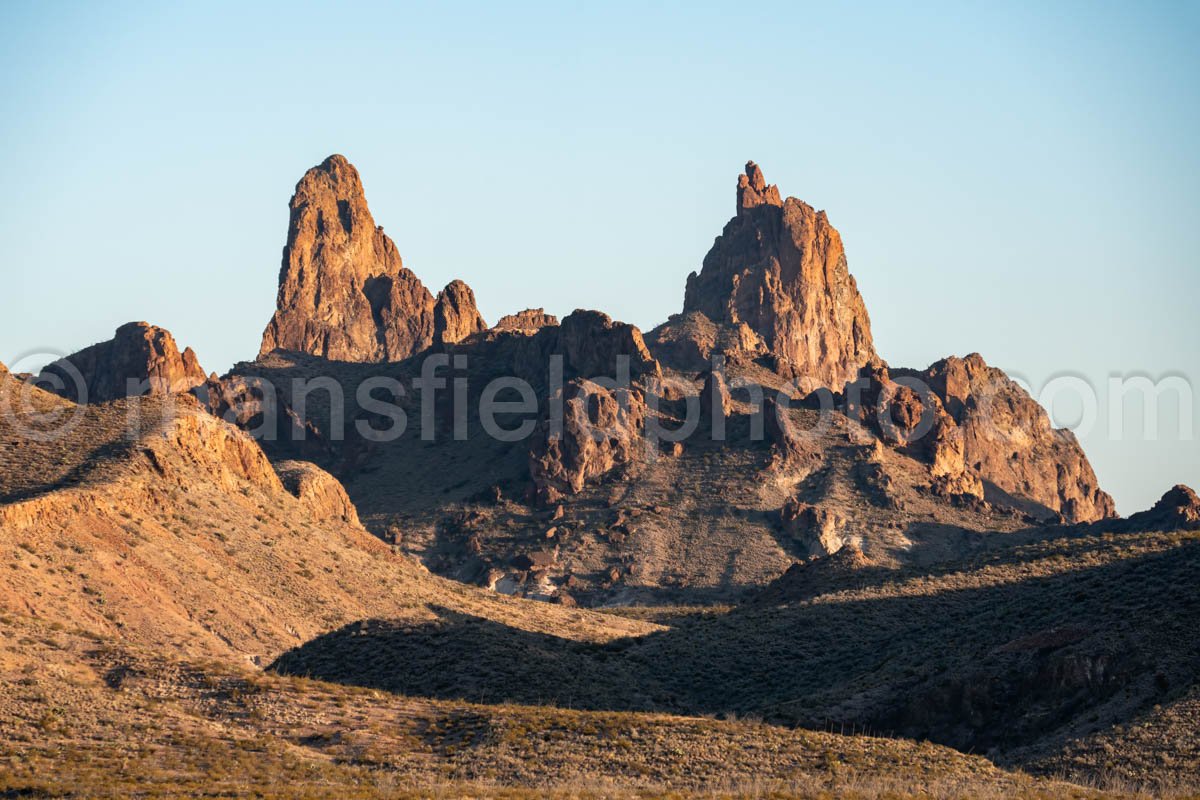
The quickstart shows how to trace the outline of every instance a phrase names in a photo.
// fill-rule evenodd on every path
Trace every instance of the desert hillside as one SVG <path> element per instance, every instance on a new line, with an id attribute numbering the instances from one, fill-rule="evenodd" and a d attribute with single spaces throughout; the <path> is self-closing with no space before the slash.
<path id="1" fill-rule="evenodd" d="M 1200 765 L 1200 501 L 1186 485 L 1171 488 L 1153 508 L 1121 519 L 1081 447 L 1019 383 L 975 353 L 908 368 L 884 361 L 840 235 L 825 212 L 779 191 L 753 161 L 736 180 L 736 209 L 696 271 L 681 279 L 683 309 L 648 333 L 597 310 L 514 310 L 489 327 L 465 281 L 430 292 L 372 216 L 358 169 L 336 154 L 304 173 L 291 199 L 276 300 L 256 358 L 206 376 L 195 353 L 158 325 L 136 321 L 32 374 L 0 373 L 0 794 L 16 797 L 1100 797 L 1195 796 Z"/>

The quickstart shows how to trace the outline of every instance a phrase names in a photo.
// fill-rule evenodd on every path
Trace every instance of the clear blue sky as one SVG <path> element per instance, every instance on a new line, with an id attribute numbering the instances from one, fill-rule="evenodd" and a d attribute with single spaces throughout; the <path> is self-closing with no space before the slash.
<path id="1" fill-rule="evenodd" d="M 1200 4 L 1075 3 L 896 5 L 710 4 L 441 4 L 436 7 L 375 4 L 91 4 L 7 2 L 0 9 L 0 154 L 5 182 L 0 198 L 0 360 L 10 364 L 29 351 L 68 351 L 108 337 L 121 322 L 140 318 L 170 328 L 214 372 L 254 356 L 273 304 L 290 192 L 304 170 L 336 151 L 359 166 L 376 219 L 396 241 L 406 262 L 434 291 L 456 276 L 472 284 L 487 319 L 537 304 L 559 314 L 593 306 L 648 329 L 681 307 L 684 282 L 733 210 L 735 174 L 752 157 L 783 190 L 826 210 L 842 232 L 883 356 L 895 365 L 924 366 L 944 355 L 974 352 L 1039 386 L 1055 374 L 1077 374 L 1102 386 L 1111 373 L 1200 376 L 1196 304 L 1200 287 Z M 1174 482 L 1200 483 L 1200 447 L 1164 426 L 1156 443 L 1135 435 L 1114 441 L 1100 424 L 1083 440 L 1103 483 L 1125 514 L 1146 506 Z"/>

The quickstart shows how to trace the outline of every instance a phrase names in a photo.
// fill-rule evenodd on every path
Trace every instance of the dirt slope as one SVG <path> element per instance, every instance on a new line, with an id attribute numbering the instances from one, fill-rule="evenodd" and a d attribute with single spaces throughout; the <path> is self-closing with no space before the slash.
<path id="1" fill-rule="evenodd" d="M 280 651 L 358 618 L 381 615 L 429 619 L 429 605 L 503 617 L 517 626 L 600 639 L 648 631 L 653 626 L 556 607 L 539 608 L 536 614 L 515 600 L 440 580 L 328 507 L 343 508 L 336 482 L 322 482 L 323 491 L 288 492 L 257 444 L 243 432 L 207 414 L 186 396 L 177 398 L 144 398 L 66 409 L 81 412 L 81 422 L 63 438 L 40 442 L 23 439 L 20 448 L 4 448 L 3 475 L 9 495 L 21 498 L 0 506 L 0 554 L 6 579 L 0 585 L 0 608 L 185 655 L 219 655 L 271 661 Z M 0 438 L 19 438 L 14 417 L 0 420 Z"/>

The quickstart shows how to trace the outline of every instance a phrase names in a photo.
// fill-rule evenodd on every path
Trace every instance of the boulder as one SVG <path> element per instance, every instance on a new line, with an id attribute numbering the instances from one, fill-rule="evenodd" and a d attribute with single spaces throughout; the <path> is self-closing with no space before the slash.
<path id="1" fill-rule="evenodd" d="M 787 502 L 779 511 L 779 522 L 783 531 L 806 550 L 809 557 L 823 557 L 838 552 L 846 543 L 842 533 L 846 520 L 835 512 L 823 507 L 813 505 L 793 499 Z"/>
<path id="2" fill-rule="evenodd" d="M 557 552 L 553 550 L 542 550 L 520 554 L 514 558 L 513 565 L 516 569 L 524 571 L 533 571 L 550 569 L 557 565 Z"/>

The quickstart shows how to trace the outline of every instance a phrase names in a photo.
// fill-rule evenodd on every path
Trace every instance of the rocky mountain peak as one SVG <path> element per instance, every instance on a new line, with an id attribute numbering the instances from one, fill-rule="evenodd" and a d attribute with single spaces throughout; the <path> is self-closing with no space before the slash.
<path id="1" fill-rule="evenodd" d="M 753 161 L 748 161 L 745 167 L 745 173 L 739 176 L 737 194 L 737 210 L 739 214 L 744 210 L 764 205 L 782 207 L 782 201 L 777 186 L 767 184 L 761 168 Z"/>
<path id="2" fill-rule="evenodd" d="M 839 389 L 855 377 L 859 368 L 876 358 L 868 314 L 854 279 L 849 272 L 841 237 L 824 212 L 791 197 L 781 202 L 777 187 L 767 184 L 760 167 L 749 161 L 737 184 L 738 214 L 728 222 L 704 260 L 701 271 L 688 276 L 683 313 L 699 311 L 719 325 L 746 325 L 763 340 L 777 372 L 788 378 L 804 378 L 813 383 Z"/>
<path id="3" fill-rule="evenodd" d="M 401 360 L 432 345 L 435 333 L 434 298 L 413 272 L 405 268 L 394 242 L 377 226 L 369 210 L 359 172 L 345 157 L 335 154 L 307 172 L 298 183 L 290 203 L 289 229 L 280 272 L 276 311 L 264 332 L 260 355 L 278 349 L 304 352 L 341 361 L 374 362 Z"/>

